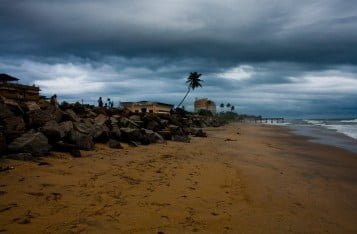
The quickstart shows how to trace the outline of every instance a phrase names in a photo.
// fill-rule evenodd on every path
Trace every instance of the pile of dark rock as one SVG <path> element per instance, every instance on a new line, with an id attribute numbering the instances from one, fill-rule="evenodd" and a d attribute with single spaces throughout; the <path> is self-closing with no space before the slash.
<path id="1" fill-rule="evenodd" d="M 125 142 L 132 146 L 146 145 L 154 143 L 163 143 L 168 140 L 184 142 L 190 142 L 190 136 L 201 137 L 206 137 L 206 133 L 201 128 L 212 126 L 216 127 L 222 124 L 219 120 L 213 117 L 206 117 L 179 113 L 163 114 L 157 114 L 147 113 L 145 114 L 133 113 L 125 109 L 106 109 L 86 105 L 74 104 L 68 104 L 58 107 L 52 106 L 49 102 L 42 100 L 36 103 L 30 102 L 19 103 L 4 98 L 0 100 L 0 155 L 4 155 L 16 157 L 21 156 L 25 157 L 46 155 L 51 151 L 57 151 L 68 152 L 77 157 L 80 157 L 80 150 L 93 150 L 95 143 L 106 143 L 112 148 L 122 148 L 120 142 Z"/>

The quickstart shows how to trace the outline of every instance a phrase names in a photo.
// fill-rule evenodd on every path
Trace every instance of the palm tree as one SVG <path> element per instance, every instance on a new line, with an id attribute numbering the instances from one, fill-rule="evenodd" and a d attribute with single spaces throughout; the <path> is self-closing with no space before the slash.
<path id="1" fill-rule="evenodd" d="M 224 103 L 221 103 L 220 106 L 222 108 L 224 108 Z"/>
<path id="2" fill-rule="evenodd" d="M 191 72 L 189 77 L 188 77 L 186 82 L 188 85 L 188 89 L 184 97 L 178 105 L 179 108 L 184 101 L 191 90 L 193 90 L 198 87 L 202 87 L 201 82 L 203 82 L 204 81 L 199 78 L 202 74 L 200 74 L 196 72 Z"/>
<path id="3" fill-rule="evenodd" d="M 231 108 L 231 112 L 233 112 L 235 108 L 232 104 Z"/>
<path id="4" fill-rule="evenodd" d="M 228 103 L 226 105 L 227 108 L 231 107 L 231 105 L 232 104 Z"/>

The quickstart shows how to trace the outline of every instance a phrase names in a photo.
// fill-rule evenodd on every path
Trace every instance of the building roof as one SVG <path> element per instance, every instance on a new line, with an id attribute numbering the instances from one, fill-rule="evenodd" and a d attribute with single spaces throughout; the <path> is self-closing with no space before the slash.
<path id="1" fill-rule="evenodd" d="M 167 106 L 172 108 L 174 105 L 169 104 L 160 102 L 144 101 L 140 101 L 138 102 L 121 102 L 122 105 L 125 106 L 136 104 L 141 105 L 160 105 Z"/>
<path id="2" fill-rule="evenodd" d="M 0 81 L 17 81 L 20 79 L 11 76 L 7 74 L 0 74 Z"/>
<path id="3" fill-rule="evenodd" d="M 196 99 L 194 103 L 197 104 L 204 104 L 215 105 L 215 102 L 211 100 L 210 100 L 207 98 L 203 98 L 199 99 Z"/>

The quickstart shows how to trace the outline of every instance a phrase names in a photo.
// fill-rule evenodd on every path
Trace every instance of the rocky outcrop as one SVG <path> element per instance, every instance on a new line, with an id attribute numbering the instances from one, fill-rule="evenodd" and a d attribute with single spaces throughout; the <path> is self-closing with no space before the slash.
<path id="1" fill-rule="evenodd" d="M 13 101 L 4 103 L 0 101 L 0 151 L 2 154 L 15 153 L 26 153 L 37 156 L 47 154 L 50 149 L 55 151 L 68 152 L 75 157 L 80 157 L 80 150 L 93 150 L 96 142 L 105 143 L 111 148 L 122 149 L 121 142 L 125 142 L 131 146 L 137 146 L 158 143 L 166 143 L 166 141 L 174 141 L 187 143 L 190 142 L 190 136 L 199 137 L 206 137 L 207 135 L 202 129 L 202 127 L 211 126 L 217 126 L 222 123 L 213 117 L 206 117 L 182 113 L 160 114 L 147 113 L 143 114 L 132 113 L 128 110 L 98 108 L 87 105 L 75 104 L 63 104 L 59 108 L 49 104 L 47 101 L 41 100 L 37 103 L 21 103 L 20 105 Z"/>
<path id="2" fill-rule="evenodd" d="M 62 129 L 60 125 L 54 120 L 49 120 L 44 126 L 40 128 L 40 130 L 51 142 L 55 142 L 58 141 L 64 137 L 65 135 L 64 129 Z"/>
<path id="3" fill-rule="evenodd" d="M 8 146 L 8 150 L 11 152 L 16 152 L 29 153 L 33 155 L 34 156 L 41 156 L 46 155 L 49 151 L 51 147 L 48 143 L 48 139 L 47 138 L 43 133 L 39 132 L 29 132 L 25 133 L 21 136 L 17 138 Z"/>
<path id="4" fill-rule="evenodd" d="M 28 123 L 30 127 L 35 128 L 41 127 L 51 120 L 55 120 L 55 116 L 49 110 L 45 110 L 39 109 L 40 110 L 35 110 L 27 112 Z"/>

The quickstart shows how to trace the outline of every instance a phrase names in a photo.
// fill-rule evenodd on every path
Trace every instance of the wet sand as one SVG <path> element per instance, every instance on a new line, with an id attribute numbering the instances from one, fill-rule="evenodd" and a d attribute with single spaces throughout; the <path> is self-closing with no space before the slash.
<path id="1" fill-rule="evenodd" d="M 191 144 L 172 142 L 134 148 L 125 145 L 123 150 L 110 149 L 105 145 L 96 144 L 96 151 L 83 152 L 84 158 L 73 158 L 63 153 L 54 153 L 49 157 L 42 160 L 50 165 L 40 165 L 35 162 L 28 162 L 9 160 L 0 160 L 0 166 L 14 166 L 15 169 L 0 173 L 0 232 L 19 233 L 187 233 L 195 232 L 220 233 L 357 233 L 357 155 L 341 149 L 307 142 L 306 138 L 294 135 L 283 127 L 269 126 L 233 124 L 219 128 L 208 128 L 208 138 L 194 138 Z"/>

